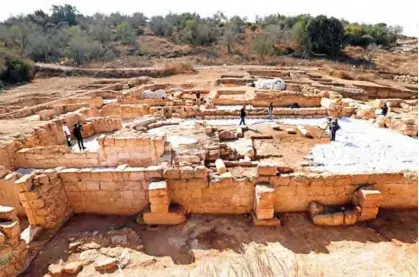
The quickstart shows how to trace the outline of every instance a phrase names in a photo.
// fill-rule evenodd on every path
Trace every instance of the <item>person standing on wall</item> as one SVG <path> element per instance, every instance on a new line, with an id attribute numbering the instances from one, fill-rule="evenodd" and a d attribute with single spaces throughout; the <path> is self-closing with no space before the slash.
<path id="1" fill-rule="evenodd" d="M 388 112 L 388 108 L 387 103 L 384 103 L 383 107 L 381 108 L 382 110 L 381 114 L 384 116 L 386 116 Z"/>
<path id="2" fill-rule="evenodd" d="M 243 123 L 245 125 L 246 125 L 245 122 L 246 113 L 245 110 L 246 106 L 244 105 L 240 111 L 240 116 L 241 120 L 240 121 L 239 126 Z"/>
<path id="3" fill-rule="evenodd" d="M 268 108 L 269 120 L 272 120 L 273 110 L 273 103 L 271 102 Z"/>
<path id="4" fill-rule="evenodd" d="M 87 149 L 86 148 L 83 143 L 82 128 L 82 126 L 80 122 L 74 124 L 73 133 L 77 140 L 80 151 L 83 150 Z"/>
<path id="5" fill-rule="evenodd" d="M 336 136 L 336 132 L 340 129 L 340 127 L 338 123 L 338 119 L 334 119 L 331 124 L 330 130 L 331 132 L 331 141 L 335 141 Z"/>
<path id="6" fill-rule="evenodd" d="M 66 138 L 67 146 L 70 147 L 72 146 L 71 141 L 71 134 L 68 126 L 66 121 L 64 121 L 63 124 L 62 129 L 64 134 Z"/>

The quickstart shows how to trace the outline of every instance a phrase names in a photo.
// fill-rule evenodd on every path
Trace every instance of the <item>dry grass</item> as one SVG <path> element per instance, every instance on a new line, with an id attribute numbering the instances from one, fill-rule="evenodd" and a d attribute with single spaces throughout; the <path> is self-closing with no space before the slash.
<path id="1" fill-rule="evenodd" d="M 226 264 L 220 264 L 208 263 L 203 266 L 196 276 L 209 277 L 302 277 L 306 276 L 319 277 L 324 275 L 315 272 L 309 274 L 303 273 L 299 263 L 295 257 L 294 261 L 288 262 L 282 261 L 270 251 L 255 248 L 247 251 L 241 255 L 236 259 L 230 261 Z M 189 274 L 190 277 L 195 276 L 194 274 Z"/>
<path id="2" fill-rule="evenodd" d="M 374 82 L 377 77 L 372 73 L 367 73 L 363 74 L 359 74 L 355 76 L 356 80 L 365 81 Z"/>
<path id="3" fill-rule="evenodd" d="M 185 62 L 169 62 L 164 64 L 164 72 L 167 76 L 179 74 L 192 74 L 197 72 L 192 64 L 193 63 Z"/>
<path id="4" fill-rule="evenodd" d="M 349 71 L 340 69 L 332 68 L 332 67 L 328 65 L 324 65 L 323 68 L 323 70 L 329 74 L 331 76 L 342 79 L 349 80 L 354 80 L 355 78 L 355 74 Z"/>

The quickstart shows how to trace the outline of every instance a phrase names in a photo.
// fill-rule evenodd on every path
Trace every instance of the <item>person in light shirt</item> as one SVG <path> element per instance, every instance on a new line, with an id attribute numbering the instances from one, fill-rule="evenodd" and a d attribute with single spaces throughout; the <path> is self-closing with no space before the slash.
<path id="1" fill-rule="evenodd" d="M 68 147 L 71 147 L 72 146 L 71 141 L 71 133 L 68 126 L 66 121 L 64 121 L 63 124 L 62 129 L 64 134 L 66 138 L 66 140 Z"/>

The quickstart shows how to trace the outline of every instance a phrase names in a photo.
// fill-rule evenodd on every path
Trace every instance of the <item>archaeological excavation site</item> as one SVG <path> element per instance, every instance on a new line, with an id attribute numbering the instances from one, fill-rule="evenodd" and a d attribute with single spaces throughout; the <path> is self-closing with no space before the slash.
<path id="1" fill-rule="evenodd" d="M 411 276 L 417 275 L 418 141 L 418 83 L 399 81 L 390 74 L 381 74 L 376 82 L 340 79 L 314 67 L 216 66 L 195 68 L 196 73 L 167 76 L 158 70 L 102 70 L 73 73 L 59 68 L 38 68 L 37 78 L 31 83 L 5 90 L 0 97 L 0 277 L 117 276 Z M 271 274 L 251 274 L 263 270 Z"/>

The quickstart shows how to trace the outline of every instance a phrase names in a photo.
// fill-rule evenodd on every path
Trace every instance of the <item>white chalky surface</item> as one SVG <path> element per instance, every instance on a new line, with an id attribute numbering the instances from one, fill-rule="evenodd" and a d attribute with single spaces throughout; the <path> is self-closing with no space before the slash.
<path id="1" fill-rule="evenodd" d="M 319 171 L 326 171 L 336 173 L 386 172 L 408 170 L 418 170 L 418 142 L 417 140 L 388 129 L 382 128 L 378 128 L 366 121 L 349 118 L 342 118 L 339 122 L 341 129 L 337 131 L 336 141 L 329 144 L 324 144 L 316 145 L 312 150 L 313 166 L 312 170 Z M 326 124 L 326 119 L 291 119 L 278 121 L 287 124 L 317 125 L 324 128 Z"/>
<path id="2" fill-rule="evenodd" d="M 217 126 L 223 126 L 236 125 L 238 126 L 240 122 L 240 118 L 236 118 L 238 119 L 221 119 L 207 120 L 203 120 L 206 122 L 210 125 Z M 245 121 L 246 125 L 251 125 L 265 123 L 272 123 L 275 121 L 270 121 L 267 119 L 247 119 L 246 117 Z"/>
<path id="3" fill-rule="evenodd" d="M 74 152 L 87 152 L 85 151 L 92 152 L 98 152 L 100 147 L 98 141 L 97 142 L 97 137 L 99 137 L 99 134 L 96 134 L 92 136 L 87 138 L 84 138 L 83 140 L 83 144 L 86 148 L 86 150 L 80 150 L 78 146 L 77 140 L 72 140 L 72 145 L 71 150 Z"/>

